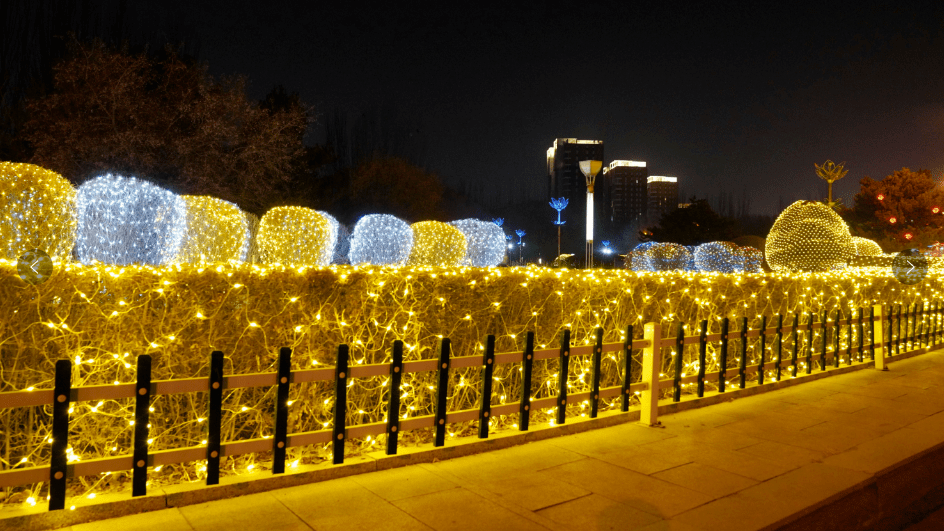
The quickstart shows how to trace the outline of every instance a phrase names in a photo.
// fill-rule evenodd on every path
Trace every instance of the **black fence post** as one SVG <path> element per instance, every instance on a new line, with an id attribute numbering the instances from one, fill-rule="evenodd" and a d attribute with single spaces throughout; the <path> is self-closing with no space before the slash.
<path id="1" fill-rule="evenodd" d="M 901 345 L 902 323 L 902 308 L 901 304 L 897 304 L 897 332 L 895 336 L 895 355 L 899 355 L 901 352 Z"/>
<path id="2" fill-rule="evenodd" d="M 495 345 L 495 336 L 490 334 L 486 337 L 483 358 L 481 389 L 481 398 L 479 416 L 479 423 L 478 438 L 488 438 L 492 390 L 492 386 L 494 367 Z"/>
<path id="3" fill-rule="evenodd" d="M 557 424 L 562 424 L 566 422 L 567 389 L 569 366 L 570 336 L 570 330 L 566 329 L 562 331 L 560 340 L 559 363 L 559 378 L 558 401 L 556 420 Z"/>
<path id="4" fill-rule="evenodd" d="M 738 370 L 738 385 L 739 389 L 744 389 L 746 386 L 746 375 L 747 353 L 747 343 L 748 321 L 747 317 L 742 317 L 741 321 L 740 338 L 740 352 Z"/>
<path id="5" fill-rule="evenodd" d="M 925 306 L 923 301 L 917 303 L 918 307 L 919 330 L 918 339 L 917 337 L 919 348 L 922 348 L 927 345 L 926 340 L 927 336 L 927 332 L 926 313 Z"/>
<path id="6" fill-rule="evenodd" d="M 833 353 L 833 366 L 837 368 L 840 366 L 840 335 L 841 333 L 840 322 L 842 318 L 842 313 L 841 309 L 837 309 L 833 329 L 834 338 L 833 339 L 834 346 Z"/>
<path id="7" fill-rule="evenodd" d="M 699 335 L 699 363 L 697 375 L 697 395 L 699 398 L 704 396 L 705 378 L 706 353 L 707 347 L 707 329 L 708 323 L 706 319 L 701 321 Z"/>
<path id="8" fill-rule="evenodd" d="M 808 312 L 808 327 L 806 337 L 807 341 L 806 360 L 806 374 L 812 374 L 813 356 L 812 354 L 814 345 L 813 337 L 813 312 Z"/>
<path id="9" fill-rule="evenodd" d="M 626 329 L 623 350 L 623 373 L 621 393 L 621 412 L 627 412 L 629 408 L 629 404 L 632 375 L 632 359 L 633 325 L 628 325 Z"/>
<path id="10" fill-rule="evenodd" d="M 766 316 L 761 315 L 761 323 L 759 336 L 760 350 L 760 359 L 758 369 L 758 385 L 763 385 L 765 374 L 766 352 Z"/>
<path id="11" fill-rule="evenodd" d="M 719 393 L 725 392 L 726 380 L 726 370 L 728 345 L 729 317 L 724 317 L 721 322 L 721 342 L 719 360 L 719 372 L 718 389 Z"/>
<path id="12" fill-rule="evenodd" d="M 778 313 L 777 318 L 776 336 L 777 352 L 774 365 L 775 373 L 775 381 L 781 381 L 781 366 L 782 358 L 783 336 L 782 327 L 783 329 L 783 315 Z"/>
<path id="13" fill-rule="evenodd" d="M 393 342 L 392 353 L 392 360 L 390 368 L 390 379 L 389 377 L 390 388 L 388 400 L 386 434 L 387 432 L 386 449 L 386 455 L 395 455 L 397 451 L 398 436 L 399 432 L 400 390 L 402 378 L 403 362 L 403 343 L 400 339 Z"/>
<path id="14" fill-rule="evenodd" d="M 349 345 L 341 344 L 338 348 L 335 370 L 334 416 L 332 438 L 333 464 L 342 464 L 344 460 L 344 454 L 346 431 L 347 397 L 349 353 Z"/>
<path id="15" fill-rule="evenodd" d="M 288 423 L 288 402 L 291 379 L 291 359 L 292 349 L 288 347 L 283 347 L 279 349 L 277 378 L 273 448 L 273 455 L 272 474 L 284 474 L 287 449 Z"/>
<path id="16" fill-rule="evenodd" d="M 434 446 L 439 447 L 444 446 L 445 442 L 447 409 L 448 383 L 448 372 L 450 360 L 451 348 L 450 338 L 442 338 L 439 349 L 438 379 L 438 383 L 436 391 L 435 424 L 435 437 Z"/>
<path id="17" fill-rule="evenodd" d="M 674 361 L 674 374 L 673 397 L 673 402 L 679 402 L 681 398 L 681 373 L 683 365 L 684 333 L 684 325 L 682 321 L 678 321 L 678 326 L 676 340 L 676 349 Z"/>
<path id="18" fill-rule="evenodd" d="M 821 349 L 820 353 L 821 371 L 827 371 L 827 336 L 828 330 L 827 326 L 828 318 L 828 310 L 823 310 L 821 317 L 821 343 L 820 347 Z"/>
<path id="19" fill-rule="evenodd" d="M 875 309 L 874 304 L 869 312 L 869 333 L 870 355 L 870 360 L 873 361 L 875 360 L 875 325 L 876 327 L 875 318 Z"/>
<path id="20" fill-rule="evenodd" d="M 529 429 L 532 376 L 534 349 L 534 331 L 527 332 L 525 346 L 522 358 L 522 383 L 520 404 L 519 411 L 519 431 L 526 431 Z"/>
<path id="21" fill-rule="evenodd" d="M 151 375 L 151 355 L 144 354 L 137 357 L 137 377 L 135 399 L 135 421 L 133 445 L 133 458 L 134 464 L 132 482 L 132 497 L 146 495 L 147 485 L 148 443 L 148 433 Z"/>
<path id="22" fill-rule="evenodd" d="M 215 351 L 211 353 L 209 383 L 209 399 L 207 447 L 207 485 L 214 485 L 219 483 L 221 444 L 222 394 L 224 356 L 222 351 Z"/>
<path id="23" fill-rule="evenodd" d="M 797 375 L 798 349 L 798 329 L 799 323 L 798 314 L 795 313 L 793 319 L 791 336 L 792 340 L 791 374 L 794 379 Z"/>
<path id="24" fill-rule="evenodd" d="M 592 352 L 591 382 L 590 418 L 596 418 L 598 415 L 599 399 L 599 393 L 601 374 L 603 337 L 604 330 L 599 326 L 596 330 L 596 340 L 593 353 Z"/>
<path id="25" fill-rule="evenodd" d="M 846 351 L 847 365 L 852 365 L 854 360 L 852 355 L 853 337 L 853 324 L 854 316 L 850 310 L 850 315 L 847 321 L 847 340 Z"/>
<path id="26" fill-rule="evenodd" d="M 858 337 L 859 339 L 858 344 L 857 355 L 857 359 L 860 363 L 864 361 L 864 342 L 865 338 L 864 331 L 864 316 L 865 308 L 861 307 L 858 310 Z"/>
<path id="27" fill-rule="evenodd" d="M 67 476 L 67 456 L 69 425 L 69 411 L 71 400 L 71 374 L 72 366 L 70 360 L 58 360 L 55 365 L 52 439 L 50 465 L 49 510 L 59 510 L 64 509 L 66 496 Z"/>

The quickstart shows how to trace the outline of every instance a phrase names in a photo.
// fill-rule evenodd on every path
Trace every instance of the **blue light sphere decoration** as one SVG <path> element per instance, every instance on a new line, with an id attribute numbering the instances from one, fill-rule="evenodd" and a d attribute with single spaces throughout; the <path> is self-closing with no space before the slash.
<path id="1" fill-rule="evenodd" d="M 77 192 L 77 215 L 78 227 L 76 250 L 80 261 L 87 264 L 95 261 L 119 265 L 138 264 L 158 265 L 171 263 L 178 254 L 187 228 L 187 209 L 185 201 L 175 194 L 150 183 L 129 177 L 107 174 L 92 179 L 79 186 Z"/>
<path id="2" fill-rule="evenodd" d="M 652 271 L 665 271 L 684 270 L 692 260 L 692 253 L 684 246 L 673 243 L 655 243 L 642 252 L 646 258 L 647 270 Z"/>
<path id="3" fill-rule="evenodd" d="M 500 265 L 504 259 L 506 250 L 505 234 L 499 225 L 493 222 L 488 222 L 470 218 L 451 222 L 449 223 L 465 235 L 467 242 L 467 252 L 460 265 L 478 267 L 488 267 Z"/>
<path id="4" fill-rule="evenodd" d="M 699 272 L 714 272 L 731 273 L 741 271 L 743 260 L 742 256 L 738 249 L 737 245 L 730 242 L 710 242 L 696 246 L 695 255 L 695 263 L 696 267 Z"/>
<path id="5" fill-rule="evenodd" d="M 357 221 L 352 232 L 349 255 L 351 264 L 396 265 L 401 265 L 405 264 L 410 255 L 413 245 L 413 233 L 410 224 L 392 215 L 382 214 L 369 214 Z"/>

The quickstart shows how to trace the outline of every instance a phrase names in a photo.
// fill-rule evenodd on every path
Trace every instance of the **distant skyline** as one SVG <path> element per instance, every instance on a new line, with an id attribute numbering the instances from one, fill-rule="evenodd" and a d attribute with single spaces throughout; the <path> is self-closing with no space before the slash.
<path id="1" fill-rule="evenodd" d="M 845 161 L 849 174 L 834 186 L 834 195 L 850 201 L 864 175 L 879 179 L 903 167 L 930 169 L 936 179 L 944 178 L 944 2 L 931 2 L 924 6 L 854 4 L 850 7 L 719 3 L 544 2 L 524 5 L 481 3 L 416 7 L 394 3 L 290 3 L 266 4 L 244 0 L 191 2 L 127 3 L 129 20 L 168 17 L 196 34 L 198 58 L 208 62 L 213 75 L 243 74 L 250 78 L 250 94 L 259 100 L 277 83 L 296 93 L 320 113 L 308 139 L 324 143 L 324 120 L 338 108 L 352 115 L 378 108 L 386 108 L 422 147 L 424 164 L 451 185 L 478 182 L 502 197 L 543 199 L 546 148 L 558 137 L 604 140 L 606 163 L 619 159 L 646 161 L 651 174 L 677 176 L 684 201 L 691 195 L 710 198 L 729 191 L 736 199 L 747 189 L 754 213 L 774 213 L 778 203 L 826 195 L 812 165 L 826 160 Z"/>

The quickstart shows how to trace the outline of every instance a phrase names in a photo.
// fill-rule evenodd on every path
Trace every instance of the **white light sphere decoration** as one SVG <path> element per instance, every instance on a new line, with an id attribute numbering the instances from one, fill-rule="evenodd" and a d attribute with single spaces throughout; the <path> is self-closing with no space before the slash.
<path id="1" fill-rule="evenodd" d="M 79 186 L 77 192 L 77 213 L 78 229 L 76 247 L 79 260 L 87 264 L 95 261 L 112 264 L 125 265 L 134 263 L 157 265 L 171 263 L 177 256 L 186 231 L 187 221 L 187 210 L 185 201 L 174 193 L 147 182 L 129 177 L 107 174 L 92 179 Z"/>
<path id="2" fill-rule="evenodd" d="M 340 233 L 340 223 L 331 215 L 323 211 L 316 211 L 324 217 L 328 221 L 329 227 L 329 231 L 328 239 L 331 243 L 330 247 L 326 246 L 324 250 L 324 255 L 320 263 L 329 264 L 333 263 Z"/>
<path id="3" fill-rule="evenodd" d="M 647 248 L 644 252 L 648 266 L 648 270 L 653 271 L 664 271 L 685 270 L 689 265 L 692 260 L 692 253 L 684 246 L 673 243 L 657 243 Z"/>
<path id="4" fill-rule="evenodd" d="M 730 242 L 710 242 L 696 246 L 695 255 L 695 264 L 699 272 L 715 272 L 730 273 L 737 272 L 742 270 L 743 258 L 739 252 L 737 245 Z"/>
<path id="5" fill-rule="evenodd" d="M 644 242 L 639 244 L 631 251 L 627 261 L 630 268 L 634 271 L 651 271 L 648 259 L 645 254 L 646 250 L 656 244 L 656 242 Z"/>
<path id="6" fill-rule="evenodd" d="M 506 250 L 506 239 L 504 231 L 496 223 L 471 218 L 450 222 L 449 224 L 456 228 L 465 235 L 467 242 L 467 252 L 461 263 L 463 265 L 477 267 L 487 267 L 500 265 L 504 259 Z"/>
<path id="7" fill-rule="evenodd" d="M 405 264 L 410 255 L 413 245 L 413 233 L 410 224 L 392 215 L 382 214 L 368 214 L 357 221 L 352 232 L 349 255 L 351 264 L 396 265 L 401 265 Z"/>

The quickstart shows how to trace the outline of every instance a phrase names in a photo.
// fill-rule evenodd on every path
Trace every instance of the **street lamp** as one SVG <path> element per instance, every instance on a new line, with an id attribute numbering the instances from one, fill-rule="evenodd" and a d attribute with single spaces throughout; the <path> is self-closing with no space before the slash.
<path id="1" fill-rule="evenodd" d="M 522 242 L 522 238 L 526 235 L 525 231 L 521 229 L 517 229 L 515 232 L 519 238 L 518 244 L 519 246 L 519 264 L 522 260 L 522 248 L 524 245 Z"/>
<path id="2" fill-rule="evenodd" d="M 595 178 L 602 168 L 602 161 L 594 160 L 579 161 L 579 166 L 586 179 L 587 185 L 587 197 L 586 248 L 587 258 L 586 263 L 588 268 L 593 268 L 593 206 L 594 184 Z"/>

